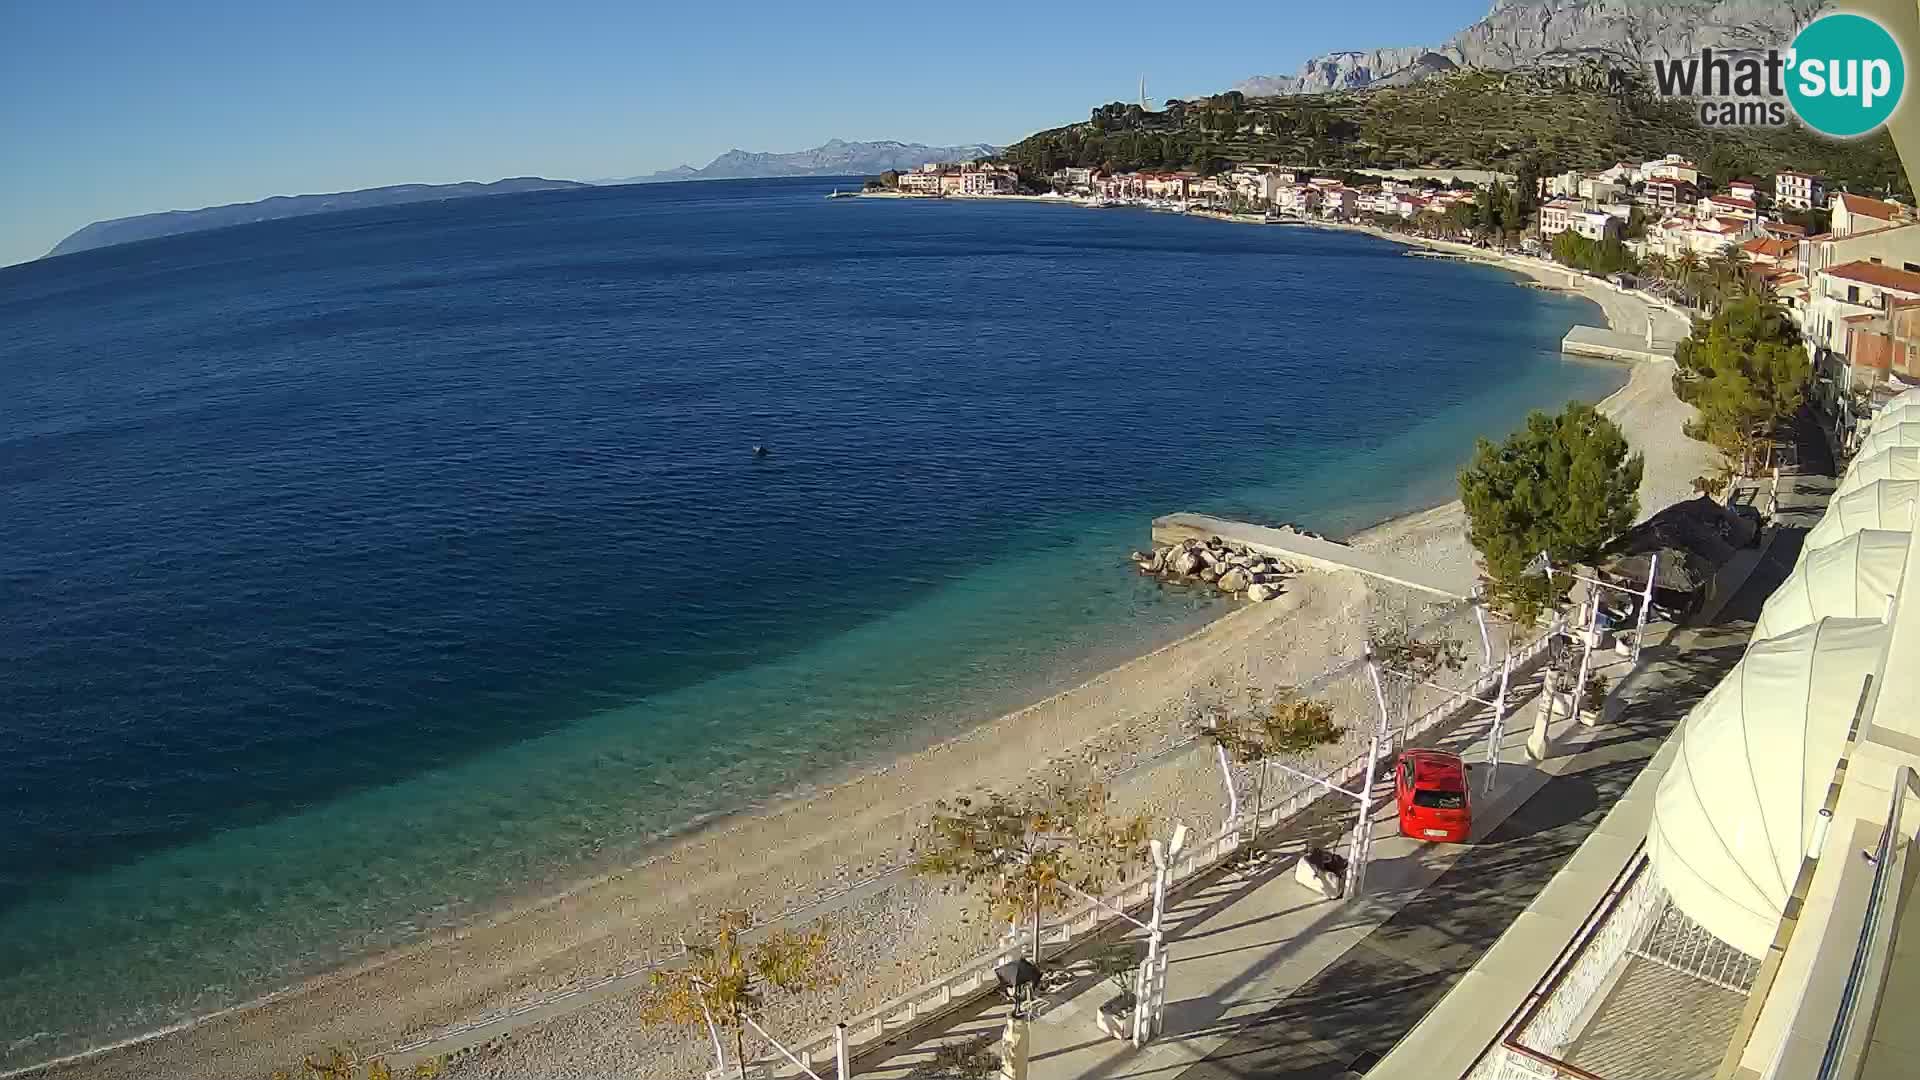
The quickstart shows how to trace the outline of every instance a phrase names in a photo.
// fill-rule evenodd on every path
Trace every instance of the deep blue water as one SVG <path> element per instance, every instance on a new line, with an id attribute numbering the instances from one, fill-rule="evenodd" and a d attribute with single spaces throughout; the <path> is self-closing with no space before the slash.
<path id="1" fill-rule="evenodd" d="M 0 270 L 0 1067 L 22 1063 L 230 1003 L 626 851 L 671 828 L 985 715 L 1172 635 L 1219 609 L 1136 578 L 1118 560 L 1159 512 L 1202 508 L 1341 532 L 1447 498 L 1476 432 L 1510 428 L 1528 408 L 1605 395 L 1624 372 L 1561 359 L 1557 341 L 1592 305 L 1519 287 L 1498 270 L 1413 258 L 1367 237 L 1045 205 L 822 200 L 831 181 L 773 181 L 543 193 L 313 217 L 140 243 Z"/>

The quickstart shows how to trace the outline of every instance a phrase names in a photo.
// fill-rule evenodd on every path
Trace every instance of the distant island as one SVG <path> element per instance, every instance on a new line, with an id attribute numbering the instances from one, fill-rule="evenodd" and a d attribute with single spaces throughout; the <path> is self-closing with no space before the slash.
<path id="1" fill-rule="evenodd" d="M 799 176 L 869 176 L 884 172 L 910 170 L 929 163 L 972 160 L 996 156 L 1002 148 L 986 144 L 937 147 L 889 140 L 856 142 L 834 139 L 815 148 L 789 153 L 762 153 L 733 149 L 719 156 L 702 169 L 684 165 L 646 175 L 602 181 L 607 184 L 653 183 L 716 179 L 736 179 Z"/>
<path id="2" fill-rule="evenodd" d="M 48 254 L 53 256 L 137 241 L 249 223 L 344 210 L 537 191 L 576 189 L 592 186 L 581 182 L 518 176 L 489 183 L 467 182 L 448 184 L 401 184 L 337 193 L 271 197 L 262 200 L 190 210 L 174 210 L 94 222 L 65 237 Z"/>

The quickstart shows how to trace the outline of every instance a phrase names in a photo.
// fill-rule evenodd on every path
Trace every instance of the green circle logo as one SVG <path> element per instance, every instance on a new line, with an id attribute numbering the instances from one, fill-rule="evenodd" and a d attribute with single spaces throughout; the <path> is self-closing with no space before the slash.
<path id="1" fill-rule="evenodd" d="M 1825 15 L 1808 24 L 1795 39 L 1786 61 L 1788 70 L 1787 93 L 1795 113 L 1812 129 L 1834 137 L 1853 137 L 1871 132 L 1886 122 L 1900 102 L 1904 88 L 1904 58 L 1897 41 L 1877 22 L 1864 16 L 1846 13 Z"/>

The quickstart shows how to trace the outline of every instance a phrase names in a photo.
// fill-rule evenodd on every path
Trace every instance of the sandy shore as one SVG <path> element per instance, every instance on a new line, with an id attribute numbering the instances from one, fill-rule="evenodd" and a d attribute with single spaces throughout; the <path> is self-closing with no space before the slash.
<path id="1" fill-rule="evenodd" d="M 329 1045 L 372 1053 L 476 1016 L 536 999 L 635 963 L 706 912 L 733 906 L 771 915 L 903 862 L 935 798 L 973 791 L 1012 791 L 1066 772 L 1103 778 L 1122 807 L 1210 831 L 1222 817 L 1223 796 L 1216 767 L 1191 730 L 1195 705 L 1259 688 L 1304 684 L 1358 653 L 1369 624 L 1440 620 L 1477 646 L 1469 620 L 1348 574 L 1305 574 L 1279 600 L 1239 609 L 1179 641 L 1063 693 L 844 783 L 690 835 L 648 862 L 348 971 L 316 980 L 295 993 L 153 1040 L 51 1071 L 46 1075 L 118 1077 L 263 1077 Z M 843 964 L 838 985 L 775 1010 L 772 1028 L 803 1036 L 919 983 L 984 948 L 996 931 L 963 896 L 928 880 L 895 873 L 826 905 Z M 630 994 L 603 1000 L 535 1027 L 459 1065 L 461 1077 L 697 1077 L 708 1064 L 703 1036 L 639 1023 Z M 1708 452 L 1679 433 L 1689 409 L 1670 394 L 1671 364 L 1642 365 L 1603 406 L 1647 457 L 1643 514 L 1690 495 L 1689 480 L 1707 470 Z M 1474 572 L 1458 502 L 1394 520 L 1352 538 L 1356 546 L 1397 554 L 1467 586 Z M 1315 684 L 1350 723 L 1370 708 L 1357 671 Z M 1587 290 L 1622 330 L 1643 328 L 1645 304 L 1593 282 Z M 1504 265 L 1564 287 L 1564 273 L 1503 261 Z M 1352 733 L 1323 757 L 1343 760 L 1359 746 Z M 1684 333 L 1684 321 L 1661 314 L 1667 332 Z"/>

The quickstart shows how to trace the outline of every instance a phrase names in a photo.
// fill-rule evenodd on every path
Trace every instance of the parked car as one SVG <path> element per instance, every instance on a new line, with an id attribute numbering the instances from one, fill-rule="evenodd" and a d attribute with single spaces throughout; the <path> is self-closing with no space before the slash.
<path id="1" fill-rule="evenodd" d="M 1401 753 L 1396 770 L 1396 790 L 1400 830 L 1403 835 L 1423 840 L 1459 843 L 1467 842 L 1471 829 L 1471 811 L 1466 766 L 1458 755 L 1438 750 L 1414 749 Z"/>

